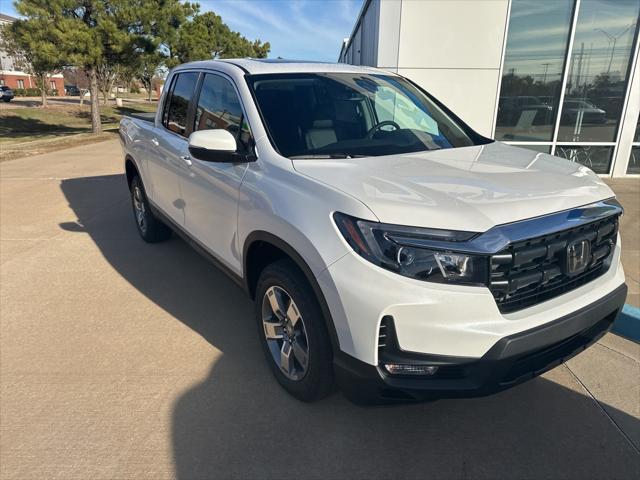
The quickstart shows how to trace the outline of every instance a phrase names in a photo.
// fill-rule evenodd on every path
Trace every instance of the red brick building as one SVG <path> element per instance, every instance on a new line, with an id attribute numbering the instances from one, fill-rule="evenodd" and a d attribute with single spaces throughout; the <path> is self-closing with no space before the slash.
<path id="1" fill-rule="evenodd" d="M 37 88 L 35 79 L 28 73 L 18 70 L 13 59 L 5 52 L 0 49 L 0 86 L 5 85 L 13 89 L 20 89 Z M 48 77 L 47 81 L 47 85 L 50 91 L 55 90 L 58 96 L 62 96 L 65 94 L 64 89 L 64 79 L 62 74 L 55 74 Z M 0 26 L 11 23 L 18 19 L 0 13 Z"/>

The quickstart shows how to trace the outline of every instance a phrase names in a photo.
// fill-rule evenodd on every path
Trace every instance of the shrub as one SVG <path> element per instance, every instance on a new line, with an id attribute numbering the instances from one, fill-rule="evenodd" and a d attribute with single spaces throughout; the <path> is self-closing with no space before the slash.
<path id="1" fill-rule="evenodd" d="M 42 92 L 37 88 L 14 88 L 13 91 L 15 96 L 34 97 L 40 97 Z M 58 96 L 58 89 L 53 89 L 48 92 L 48 95 L 53 96 Z"/>

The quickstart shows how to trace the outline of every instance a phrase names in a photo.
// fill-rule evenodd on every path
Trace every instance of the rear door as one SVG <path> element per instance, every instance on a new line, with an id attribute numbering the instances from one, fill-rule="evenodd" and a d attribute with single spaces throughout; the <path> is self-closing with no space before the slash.
<path id="1" fill-rule="evenodd" d="M 189 120 L 193 106 L 193 99 L 199 77 L 199 72 L 189 71 L 176 73 L 172 78 L 164 105 L 160 125 L 156 125 L 151 140 L 152 153 L 149 158 L 149 170 L 151 174 L 153 185 L 152 201 L 172 220 L 180 226 L 184 226 L 185 220 L 184 210 L 185 202 L 182 195 L 180 179 L 189 174 L 189 168 L 188 135 L 192 132 Z"/>
<path id="2" fill-rule="evenodd" d="M 192 158 L 189 177 L 183 179 L 182 187 L 185 204 L 186 230 L 193 236 L 208 250 L 234 272 L 241 274 L 241 264 L 238 252 L 237 237 L 237 219 L 240 183 L 247 167 L 246 163 L 229 163 L 207 162 Z M 206 72 L 202 80 L 199 96 L 195 105 L 193 130 L 214 129 L 225 129 L 235 135 L 239 153 L 248 153 L 254 148 L 250 129 L 245 117 L 240 98 L 234 85 L 230 79 L 221 74 Z"/>

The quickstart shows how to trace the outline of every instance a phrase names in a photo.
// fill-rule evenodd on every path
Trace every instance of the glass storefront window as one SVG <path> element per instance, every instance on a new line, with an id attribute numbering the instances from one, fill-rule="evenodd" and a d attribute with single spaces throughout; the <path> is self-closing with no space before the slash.
<path id="1" fill-rule="evenodd" d="M 640 145 L 633 145 L 632 148 L 627 169 L 627 174 L 640 174 Z M 640 143 L 640 116 L 639 116 L 636 127 L 634 138 L 634 143 Z"/>
<path id="2" fill-rule="evenodd" d="M 627 174 L 640 174 L 640 146 L 633 146 L 632 148 L 628 166 L 627 169 Z"/>
<path id="3" fill-rule="evenodd" d="M 640 8 L 639 0 L 583 0 L 580 5 L 569 66 L 565 95 L 561 113 L 558 141 L 565 142 L 614 142 L 622 111 Z"/>
<path id="4" fill-rule="evenodd" d="M 551 145 L 527 145 L 517 144 L 516 147 L 523 148 L 543 153 L 550 153 L 551 149 Z"/>
<path id="5" fill-rule="evenodd" d="M 562 145 L 557 145 L 554 155 L 576 162 L 580 163 L 592 169 L 595 173 L 602 174 L 608 173 L 614 148 L 613 146 L 584 146 Z"/>
<path id="6" fill-rule="evenodd" d="M 568 43 L 574 5 L 574 0 L 514 0 L 511 9 L 496 126 L 495 138 L 499 140 L 514 141 L 552 141 L 557 109 L 562 85 L 562 76 Z"/>

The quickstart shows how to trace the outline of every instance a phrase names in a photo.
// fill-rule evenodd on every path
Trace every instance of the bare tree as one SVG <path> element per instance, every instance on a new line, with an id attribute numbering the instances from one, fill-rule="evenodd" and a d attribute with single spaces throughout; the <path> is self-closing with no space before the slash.
<path id="1" fill-rule="evenodd" d="M 97 67 L 96 71 L 98 87 L 101 92 L 103 99 L 103 105 L 107 104 L 109 96 L 113 89 L 115 84 L 121 73 L 122 68 L 120 64 L 114 63 L 112 64 L 104 64 Z"/>

